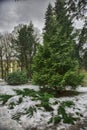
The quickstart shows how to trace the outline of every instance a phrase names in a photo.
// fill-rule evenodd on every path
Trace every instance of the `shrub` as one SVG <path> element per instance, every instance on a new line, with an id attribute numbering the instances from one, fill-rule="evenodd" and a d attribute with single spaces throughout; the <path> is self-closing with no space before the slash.
<path id="1" fill-rule="evenodd" d="M 18 85 L 27 83 L 28 81 L 26 72 L 19 71 L 17 72 L 9 73 L 6 78 L 7 83 L 10 85 Z"/>

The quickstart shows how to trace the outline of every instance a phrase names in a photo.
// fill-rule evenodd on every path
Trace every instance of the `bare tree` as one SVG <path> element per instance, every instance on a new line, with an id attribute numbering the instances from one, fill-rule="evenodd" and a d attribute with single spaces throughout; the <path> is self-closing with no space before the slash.
<path id="1" fill-rule="evenodd" d="M 10 68 L 10 64 L 13 59 L 14 61 L 14 54 L 15 52 L 13 43 L 12 45 L 13 35 L 8 33 L 7 33 L 6 33 L 2 35 L 0 39 L 0 56 L 1 70 L 1 76 L 2 78 L 8 74 Z"/>
<path id="2" fill-rule="evenodd" d="M 3 62 L 3 58 L 4 54 L 3 49 L 4 47 L 2 43 L 2 35 L 0 35 L 0 72 L 2 80 L 4 76 L 4 71 Z"/>

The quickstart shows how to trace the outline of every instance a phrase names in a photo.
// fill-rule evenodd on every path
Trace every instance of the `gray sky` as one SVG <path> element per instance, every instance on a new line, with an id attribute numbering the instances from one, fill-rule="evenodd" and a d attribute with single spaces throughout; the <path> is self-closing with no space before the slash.
<path id="1" fill-rule="evenodd" d="M 13 30 L 14 26 L 17 26 L 20 22 L 20 24 L 23 23 L 29 23 L 30 20 L 32 20 L 35 26 L 36 27 L 37 27 L 41 30 L 43 28 L 44 24 L 44 15 L 49 2 L 53 4 L 55 0 L 16 0 L 16 3 L 15 0 L 0 0 L 0 32 L 9 31 Z"/>
<path id="2" fill-rule="evenodd" d="M 50 1 L 53 5 L 55 0 L 0 0 L 0 32 L 3 32 L 8 31 L 8 32 L 13 30 L 14 26 L 17 26 L 18 24 L 29 23 L 31 19 L 33 22 L 35 27 L 37 27 L 41 30 L 44 26 L 44 20 L 46 9 Z M 77 22 L 75 22 L 74 25 L 76 28 L 81 28 L 83 24 L 83 22 L 81 21 Z"/>

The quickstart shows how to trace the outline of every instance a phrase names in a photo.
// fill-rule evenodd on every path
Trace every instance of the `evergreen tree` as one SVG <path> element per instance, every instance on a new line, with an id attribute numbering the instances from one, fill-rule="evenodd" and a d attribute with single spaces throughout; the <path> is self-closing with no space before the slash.
<path id="1" fill-rule="evenodd" d="M 74 27 L 72 26 L 73 22 L 72 23 L 72 18 L 68 13 L 68 11 L 66 7 L 67 6 L 65 2 L 65 0 L 56 0 L 55 7 L 55 11 L 57 23 L 61 25 L 59 26 L 62 26 L 61 32 L 64 36 L 64 32 L 67 36 L 67 37 L 71 37 L 73 40 L 75 35 L 76 38 L 76 36 L 74 33 L 72 36 L 73 30 L 74 32 Z"/>
<path id="2" fill-rule="evenodd" d="M 80 84 L 82 78 L 80 74 L 79 76 L 78 69 L 78 63 L 75 57 L 74 47 L 75 45 L 76 44 L 74 39 L 75 37 L 73 33 L 73 29 L 70 18 L 67 14 L 67 12 L 65 8 L 65 4 L 63 0 L 57 0 L 55 7 L 56 19 L 56 29 L 54 34 L 53 32 L 48 43 L 48 40 L 46 45 L 46 41 L 43 45 L 39 47 L 38 52 L 34 58 L 34 63 L 33 68 L 34 72 L 33 77 L 33 83 L 34 81 L 36 85 L 37 84 L 45 88 L 49 88 L 49 87 L 56 90 L 61 90 L 66 89 L 67 86 L 72 86 L 70 87 L 74 88 L 79 84 Z M 55 24 L 54 27 L 55 29 Z"/>
<path id="3" fill-rule="evenodd" d="M 45 27 L 44 28 L 45 32 L 50 33 L 50 28 L 52 20 L 53 13 L 53 9 L 51 4 L 49 3 L 45 16 L 45 21 L 46 19 L 45 23 Z"/>
<path id="4" fill-rule="evenodd" d="M 31 23 L 27 26 L 28 25 L 25 25 L 20 29 L 18 33 L 18 37 L 16 41 L 16 50 L 18 54 L 18 58 L 20 62 L 21 66 L 22 71 L 23 70 L 26 70 L 27 71 L 27 75 L 29 79 L 31 79 L 32 73 L 31 65 L 32 65 L 33 56 L 34 56 L 36 52 L 37 40 L 36 36 L 34 32 L 33 24 L 30 22 Z"/>
<path id="5" fill-rule="evenodd" d="M 68 7 L 67 5 L 68 8 L 67 8 L 70 14 L 72 15 L 73 19 L 79 21 L 77 20 L 84 21 L 84 24 L 80 31 L 80 34 L 78 30 L 78 41 L 79 41 L 77 45 L 76 43 L 76 50 L 75 48 L 76 52 L 76 56 L 79 62 L 79 66 L 82 68 L 84 63 L 85 62 L 83 61 L 87 59 L 84 59 L 85 53 L 87 51 L 84 52 L 83 46 L 85 46 L 85 44 L 87 41 L 87 19 L 86 15 L 87 9 L 87 0 L 77 0 L 79 1 L 73 0 L 68 0 L 67 3 Z M 84 54 L 84 55 L 82 58 L 81 55 L 82 55 Z"/>
<path id="6" fill-rule="evenodd" d="M 3 52 L 3 48 L 2 39 L 2 35 L 0 33 L 0 74 L 2 75 L 0 75 L 3 80 L 4 76 L 4 72 L 3 61 L 3 54 L 4 56 Z"/>
<path id="7" fill-rule="evenodd" d="M 84 50 L 83 60 L 82 64 L 83 62 L 82 66 L 86 71 L 87 69 L 87 48 Z"/>
<path id="8" fill-rule="evenodd" d="M 87 49 L 86 45 L 87 41 L 87 25 L 85 25 L 82 30 L 80 29 L 81 30 L 77 30 L 79 31 L 78 34 L 78 40 L 77 38 L 78 43 L 76 45 L 76 49 L 75 47 L 76 52 L 76 56 L 79 62 L 79 64 L 80 68 L 81 68 L 85 67 L 86 69 L 86 67 L 87 65 L 83 63 L 86 63 L 86 59 L 85 55 L 87 55 L 87 54 L 84 53 L 87 53 Z M 85 66 L 85 65 L 86 65 L 86 66 Z"/>
<path id="9" fill-rule="evenodd" d="M 82 44 L 82 50 L 81 51 L 83 55 L 82 60 L 82 67 L 86 69 L 87 71 L 87 23 L 82 30 L 80 35 L 80 39 L 79 44 Z"/>
<path id="10" fill-rule="evenodd" d="M 72 11 L 73 17 L 79 18 L 82 17 L 84 17 L 86 12 L 87 0 L 77 0 L 79 1 L 73 0 L 68 0 L 67 3 L 68 5 L 68 9 L 71 14 Z"/>
<path id="11" fill-rule="evenodd" d="M 47 6 L 47 10 L 45 14 L 45 21 L 44 34 L 43 32 L 44 38 L 43 37 L 44 41 L 45 42 L 49 42 L 50 40 L 51 35 L 54 33 L 55 33 L 54 25 L 56 24 L 55 21 L 55 17 L 53 8 L 51 4 L 49 2 L 48 8 Z"/>

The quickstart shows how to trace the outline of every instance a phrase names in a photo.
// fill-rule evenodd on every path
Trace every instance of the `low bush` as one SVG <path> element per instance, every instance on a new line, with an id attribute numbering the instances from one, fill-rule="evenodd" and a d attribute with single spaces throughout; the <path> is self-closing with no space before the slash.
<path id="1" fill-rule="evenodd" d="M 26 72 L 19 71 L 17 72 L 13 72 L 8 74 L 6 78 L 7 83 L 10 85 L 18 85 L 27 83 L 28 81 Z"/>

